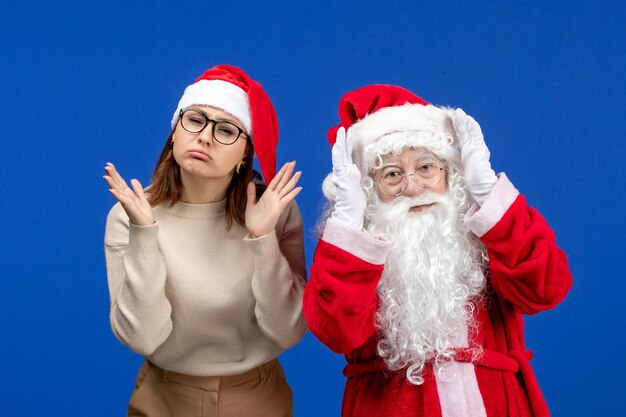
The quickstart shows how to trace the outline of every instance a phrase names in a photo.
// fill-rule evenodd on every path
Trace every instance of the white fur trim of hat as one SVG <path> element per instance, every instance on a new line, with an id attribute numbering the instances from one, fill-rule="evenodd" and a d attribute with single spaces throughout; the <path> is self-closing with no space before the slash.
<path id="1" fill-rule="evenodd" d="M 367 171 L 371 168 L 377 157 L 392 152 L 398 153 L 405 148 L 425 147 L 444 160 L 454 157 L 456 151 L 454 132 L 449 114 L 449 109 L 432 105 L 408 104 L 400 106 L 386 107 L 371 114 L 353 124 L 351 128 L 354 140 L 353 159 L 363 174 L 367 175 Z"/>
<path id="2" fill-rule="evenodd" d="M 249 135 L 253 135 L 252 128 L 250 108 L 248 97 L 245 91 L 232 83 L 220 80 L 200 80 L 186 88 L 179 102 L 171 122 L 172 129 L 174 129 L 178 121 L 180 110 L 185 109 L 193 105 L 206 105 L 218 108 L 231 115 L 241 122 L 242 126 Z"/>
<path id="3" fill-rule="evenodd" d="M 366 178 L 375 166 L 378 158 L 391 152 L 399 153 L 406 148 L 426 148 L 445 161 L 457 161 L 459 157 L 459 150 L 449 114 L 452 110 L 448 108 L 431 105 L 413 104 L 406 104 L 399 106 L 386 107 L 368 115 L 351 126 L 354 143 L 353 150 L 353 161 L 360 171 L 362 178 Z M 327 176 L 322 185 L 323 194 L 330 200 L 334 201 L 335 191 L 331 173 Z"/>

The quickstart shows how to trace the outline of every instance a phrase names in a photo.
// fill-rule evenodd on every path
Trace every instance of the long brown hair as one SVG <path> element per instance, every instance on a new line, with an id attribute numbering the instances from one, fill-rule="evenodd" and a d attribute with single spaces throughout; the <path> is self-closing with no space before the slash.
<path id="1" fill-rule="evenodd" d="M 245 228 L 245 212 L 247 201 L 247 185 L 250 181 L 254 181 L 256 188 L 257 200 L 261 196 L 266 187 L 260 174 L 253 169 L 253 162 L 254 150 L 251 138 L 247 143 L 243 162 L 239 173 L 235 172 L 226 192 L 226 226 L 228 230 L 232 227 L 233 221 Z M 162 203 L 172 205 L 181 200 L 183 188 L 180 171 L 180 167 L 173 157 L 172 145 L 173 129 L 165 143 L 153 173 L 152 182 L 148 192 L 147 199 L 152 207 Z"/>

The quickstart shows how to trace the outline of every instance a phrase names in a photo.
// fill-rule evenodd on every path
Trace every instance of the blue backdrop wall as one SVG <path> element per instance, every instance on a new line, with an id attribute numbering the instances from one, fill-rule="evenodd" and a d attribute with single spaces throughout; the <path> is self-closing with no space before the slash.
<path id="1" fill-rule="evenodd" d="M 336 105 L 343 92 L 374 82 L 402 85 L 434 103 L 462 107 L 481 123 L 496 171 L 505 171 L 514 184 L 547 218 L 568 256 L 575 282 L 568 297 L 557 309 L 526 319 L 527 345 L 536 352 L 532 363 L 554 416 L 621 415 L 626 365 L 622 355 L 626 285 L 621 257 L 624 249 L 624 142 L 626 11 L 619 1 L 342 1 L 293 2 L 115 1 L 34 1 L 3 4 L 0 19 L 0 131 L 2 136 L 0 195 L 0 300 L 1 416 L 123 416 L 141 358 L 117 342 L 108 324 L 109 303 L 103 255 L 103 233 L 106 214 L 114 201 L 102 179 L 104 163 L 112 160 L 126 176 L 148 182 L 160 149 L 169 132 L 169 121 L 185 86 L 207 68 L 219 63 L 237 64 L 262 83 L 275 104 L 280 119 L 279 163 L 297 159 L 304 189 L 298 199 L 307 229 L 307 260 L 310 265 L 315 244 L 313 230 L 322 200 L 320 183 L 331 167 L 325 130 L 337 123 Z M 301 343 L 281 357 L 295 394 L 296 416 L 338 416 L 343 388 L 342 361 L 308 333 Z"/>

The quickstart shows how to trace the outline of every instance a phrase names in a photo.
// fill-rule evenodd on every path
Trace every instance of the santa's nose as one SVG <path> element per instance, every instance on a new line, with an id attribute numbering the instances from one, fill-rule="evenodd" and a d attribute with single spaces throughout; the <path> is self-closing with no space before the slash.
<path id="1" fill-rule="evenodd" d="M 415 178 L 411 177 L 410 177 L 406 180 L 408 180 L 406 187 L 403 193 L 405 196 L 412 197 L 418 196 L 423 191 L 423 187 Z"/>

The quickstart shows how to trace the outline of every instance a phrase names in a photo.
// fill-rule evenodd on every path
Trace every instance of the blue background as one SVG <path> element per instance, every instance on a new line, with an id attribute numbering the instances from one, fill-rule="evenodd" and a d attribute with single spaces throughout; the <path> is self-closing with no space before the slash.
<path id="1" fill-rule="evenodd" d="M 103 234 L 106 215 L 113 201 L 102 178 L 104 163 L 112 160 L 126 177 L 136 176 L 146 185 L 169 129 L 169 121 L 185 86 L 208 67 L 224 62 L 240 66 L 263 85 L 275 104 L 280 122 L 279 164 L 297 158 L 304 190 L 298 199 L 307 229 L 307 260 L 310 265 L 315 241 L 313 230 L 322 202 L 320 183 L 330 168 L 330 150 L 325 138 L 327 128 L 337 123 L 337 105 L 341 94 L 372 82 L 402 85 L 434 103 L 462 107 L 481 123 L 496 171 L 505 171 L 520 191 L 542 212 L 556 232 L 559 245 L 567 252 L 575 281 L 569 296 L 557 309 L 526 319 L 527 345 L 536 352 L 532 364 L 554 416 L 621 415 L 623 411 L 624 337 L 624 204 L 625 10 L 619 1 L 414 1 L 220 2 L 185 1 L 83 2 L 34 0 L 26 2 L 4 2 L 0 19 L 0 130 L 1 134 L 0 289 L 0 416 L 123 416 L 141 358 L 115 340 L 108 323 L 109 303 L 103 252 Z M 344 379 L 341 373 L 344 362 L 308 333 L 300 344 L 281 357 L 295 395 L 296 416 L 339 416 Z"/>

